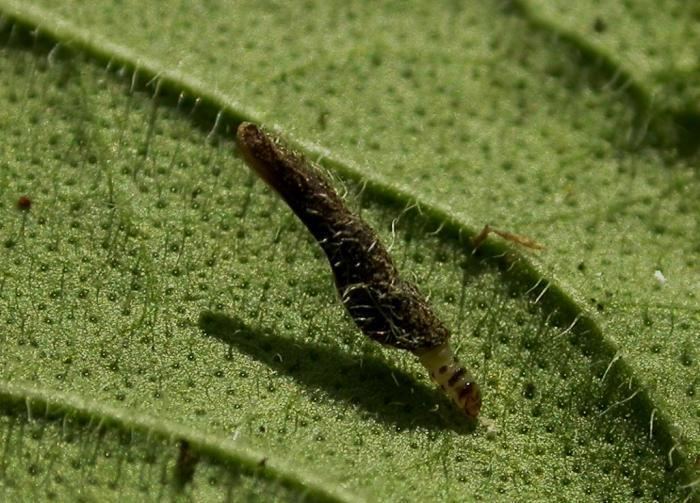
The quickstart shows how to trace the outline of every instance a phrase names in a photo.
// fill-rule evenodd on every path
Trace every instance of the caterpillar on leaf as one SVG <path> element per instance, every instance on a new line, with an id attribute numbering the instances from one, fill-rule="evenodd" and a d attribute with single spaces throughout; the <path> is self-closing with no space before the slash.
<path id="1" fill-rule="evenodd" d="M 300 154 L 287 147 L 278 139 L 268 134 L 255 124 L 244 122 L 237 129 L 237 144 L 244 159 L 251 169 L 276 191 L 312 234 L 325 253 L 332 269 L 339 297 L 354 322 L 365 335 L 382 344 L 411 352 L 416 355 L 428 372 L 431 378 L 468 417 L 474 419 L 479 415 L 482 402 L 480 388 L 469 371 L 459 363 L 450 345 L 450 332 L 433 311 L 425 298 L 413 284 L 401 277 L 390 255 L 373 228 L 351 211 L 323 173 Z"/>

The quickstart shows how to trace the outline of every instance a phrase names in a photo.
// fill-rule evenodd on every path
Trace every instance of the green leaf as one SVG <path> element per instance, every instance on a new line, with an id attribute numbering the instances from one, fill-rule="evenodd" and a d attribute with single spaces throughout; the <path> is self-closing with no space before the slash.
<path id="1" fill-rule="evenodd" d="M 678 115 L 693 115 L 697 118 L 699 113 L 700 81 L 697 74 L 700 69 L 700 8 L 697 4 L 675 0 L 666 0 L 662 6 L 652 2 L 583 1 L 572 4 L 562 1 L 516 0 L 517 4 L 535 21 L 566 37 L 572 37 L 576 44 L 590 48 L 592 53 L 609 60 L 619 70 L 618 79 L 628 80 L 627 84 L 637 87 L 656 108 L 671 110 Z"/>
<path id="2" fill-rule="evenodd" d="M 695 114 L 689 99 L 651 107 L 651 73 L 625 65 L 626 51 L 565 27 L 543 3 L 379 2 L 242 2 L 30 1 L 0 0 L 3 17 L 0 56 L 0 126 L 5 136 L 0 155 L 0 276 L 2 456 L 0 478 L 4 499 L 147 499 L 390 500 L 611 500 L 697 499 L 700 432 L 698 388 L 700 207 L 697 161 L 681 119 Z M 429 382 L 413 356 L 365 341 L 338 304 L 326 260 L 303 226 L 236 156 L 232 129 L 242 118 L 266 123 L 333 172 L 349 203 L 379 230 L 406 277 L 413 277 L 454 332 L 454 343 L 485 389 L 480 423 L 473 430 Z M 486 224 L 535 239 L 546 247 L 538 254 L 495 238 L 473 251 L 470 239 Z M 647 17 L 629 21 L 642 38 Z M 678 17 L 670 13 L 659 29 L 671 31 Z M 21 195 L 29 196 L 31 208 L 17 206 Z"/>

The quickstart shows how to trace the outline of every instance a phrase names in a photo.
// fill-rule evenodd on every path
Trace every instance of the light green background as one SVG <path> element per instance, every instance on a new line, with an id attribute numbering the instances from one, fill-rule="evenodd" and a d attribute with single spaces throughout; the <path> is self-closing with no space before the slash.
<path id="1" fill-rule="evenodd" d="M 3 499 L 189 499 L 350 500 L 616 501 L 696 498 L 700 449 L 700 307 L 700 189 L 694 125 L 699 123 L 692 73 L 698 52 L 687 47 L 700 22 L 674 1 L 634 8 L 623 2 L 530 2 L 223 2 L 0 0 L 2 31 L 0 53 L 0 342 L 2 424 L 0 477 Z M 242 119 L 260 121 L 275 129 L 333 172 L 349 203 L 378 228 L 406 276 L 413 277 L 454 332 L 454 343 L 485 389 L 483 415 L 474 432 L 431 385 L 411 356 L 364 341 L 337 303 L 325 257 L 288 209 L 240 162 L 232 143 L 232 125 Z M 532 237 L 547 247 L 538 254 L 495 239 L 473 256 L 468 239 L 486 223 Z M 180 439 L 188 440 L 199 457 L 192 482 L 178 486 L 175 467 Z M 28 213 L 15 207 L 23 193 L 34 201 Z"/>

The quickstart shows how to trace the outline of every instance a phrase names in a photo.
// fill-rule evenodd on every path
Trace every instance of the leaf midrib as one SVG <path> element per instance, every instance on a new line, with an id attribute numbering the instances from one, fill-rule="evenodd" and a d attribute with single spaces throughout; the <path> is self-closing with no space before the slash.
<path id="1" fill-rule="evenodd" d="M 0 402 L 5 408 L 20 411 L 31 421 L 37 419 L 62 419 L 67 417 L 99 428 L 108 427 L 127 433 L 138 432 L 168 440 L 186 440 L 197 452 L 223 464 L 233 463 L 247 471 L 284 484 L 303 493 L 311 494 L 320 501 L 339 502 L 357 501 L 357 497 L 346 492 L 334 484 L 329 483 L 312 474 L 304 472 L 297 466 L 292 467 L 281 460 L 236 441 L 189 427 L 164 418 L 150 416 L 142 411 L 134 412 L 126 407 L 117 407 L 101 402 L 86 399 L 73 394 L 26 383 L 0 381 Z M 260 463 L 265 460 L 263 468 Z"/>

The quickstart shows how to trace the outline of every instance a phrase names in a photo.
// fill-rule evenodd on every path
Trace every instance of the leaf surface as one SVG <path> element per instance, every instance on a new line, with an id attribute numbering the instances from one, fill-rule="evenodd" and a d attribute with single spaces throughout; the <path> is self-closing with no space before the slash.
<path id="1" fill-rule="evenodd" d="M 639 78 L 633 89 L 615 81 L 615 57 L 602 66 L 590 57 L 603 49 L 541 20 L 550 10 L 454 2 L 309 3 L 241 2 L 54 2 L 1 0 L 0 9 L 7 14 L 3 32 L 0 124 L 7 138 L 0 157 L 1 314 L 3 318 L 4 490 L 72 499 L 77 493 L 117 498 L 134 490 L 146 497 L 238 498 L 260 487 L 270 499 L 386 499 L 398 494 L 410 499 L 676 499 L 695 496 L 700 441 L 697 350 L 700 335 L 697 159 L 681 148 L 669 148 L 668 122 L 651 120 L 643 96 L 647 74 L 618 68 Z M 337 175 L 338 186 L 390 244 L 403 273 L 415 279 L 453 330 L 460 355 L 473 368 L 485 391 L 484 414 L 474 432 L 433 389 L 411 356 L 364 341 L 337 303 L 326 261 L 299 221 L 246 168 L 233 149 L 231 127 L 244 117 L 273 126 Z M 469 239 L 486 223 L 536 239 L 547 248 L 538 255 L 494 239 L 474 255 Z M 178 446 L 184 438 L 198 454 L 192 481 L 177 485 Z M 33 200 L 29 212 L 16 208 L 23 193 Z M 89 449 L 91 470 L 73 462 Z M 686 108 L 673 103 L 666 108 L 678 117 Z M 64 426 L 70 417 L 88 418 L 74 427 Z"/>

